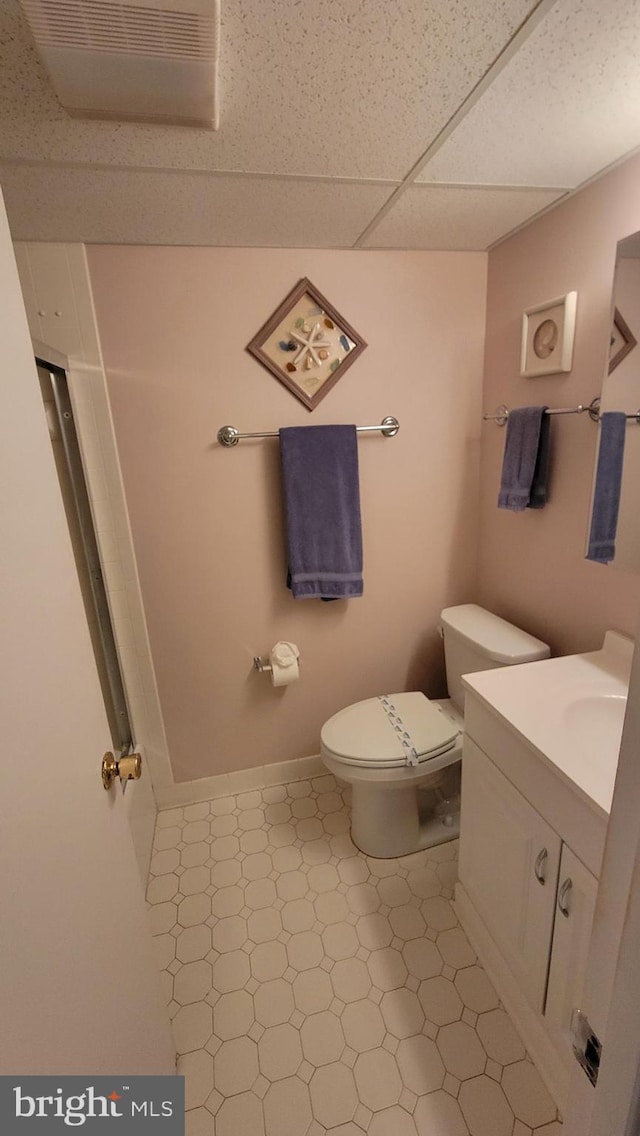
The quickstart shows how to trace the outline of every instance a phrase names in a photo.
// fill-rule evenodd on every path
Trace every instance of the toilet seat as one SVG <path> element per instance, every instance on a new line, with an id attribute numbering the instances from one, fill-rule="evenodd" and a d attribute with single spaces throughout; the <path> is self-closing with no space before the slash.
<path id="1" fill-rule="evenodd" d="M 460 732 L 455 722 L 420 692 L 410 692 L 372 698 L 353 704 L 340 711 L 327 721 L 321 730 L 321 744 L 322 754 L 344 764 L 363 768 L 388 769 L 406 766 L 418 767 L 447 752 L 456 745 Z"/>

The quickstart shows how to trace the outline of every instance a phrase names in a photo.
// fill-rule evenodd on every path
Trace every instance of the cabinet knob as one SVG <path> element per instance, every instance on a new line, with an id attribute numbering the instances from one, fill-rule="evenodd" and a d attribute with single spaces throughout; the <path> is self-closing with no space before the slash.
<path id="1" fill-rule="evenodd" d="M 535 860 L 534 871 L 535 876 L 539 883 L 544 886 L 546 882 L 545 866 L 548 856 L 548 850 L 544 847 L 539 853 Z"/>
<path id="2" fill-rule="evenodd" d="M 558 907 L 563 916 L 568 918 L 570 914 L 570 909 L 568 905 L 568 899 L 573 885 L 571 878 L 565 879 L 560 888 L 558 894 Z"/>

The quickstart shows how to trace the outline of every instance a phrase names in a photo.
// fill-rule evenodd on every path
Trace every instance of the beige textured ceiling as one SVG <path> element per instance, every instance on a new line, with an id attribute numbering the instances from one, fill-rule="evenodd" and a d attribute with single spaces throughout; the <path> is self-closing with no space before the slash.
<path id="1" fill-rule="evenodd" d="M 0 7 L 0 179 L 16 239 L 216 245 L 483 249 L 640 145 L 640 3 L 636 0 L 378 0 L 222 0 L 219 130 L 72 120 L 58 103 L 36 53 L 17 0 L 2 0 Z"/>

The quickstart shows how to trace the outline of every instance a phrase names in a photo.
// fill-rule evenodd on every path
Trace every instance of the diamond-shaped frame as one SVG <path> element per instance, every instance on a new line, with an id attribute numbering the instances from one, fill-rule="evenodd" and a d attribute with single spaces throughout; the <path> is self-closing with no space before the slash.
<path id="1" fill-rule="evenodd" d="M 608 373 L 610 374 L 634 348 L 637 344 L 637 341 L 617 307 L 614 313 L 610 342 Z"/>
<path id="2" fill-rule="evenodd" d="M 367 345 L 363 339 L 307 278 L 302 278 L 245 348 L 309 409 L 313 410 L 328 393 Z"/>

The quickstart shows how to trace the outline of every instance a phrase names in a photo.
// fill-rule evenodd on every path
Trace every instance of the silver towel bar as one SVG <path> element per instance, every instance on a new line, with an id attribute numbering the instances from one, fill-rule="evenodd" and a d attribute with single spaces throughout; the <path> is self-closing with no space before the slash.
<path id="1" fill-rule="evenodd" d="M 233 426 L 225 425 L 217 432 L 217 439 L 219 443 L 227 447 L 236 446 L 240 440 L 250 438 L 279 437 L 279 431 L 241 433 Z M 397 419 L 392 416 L 386 416 L 380 425 L 356 426 L 357 433 L 380 431 L 385 437 L 394 437 L 398 432 L 400 427 Z"/>
<path id="2" fill-rule="evenodd" d="M 597 422 L 599 419 L 600 398 L 597 396 L 587 405 L 580 404 L 576 407 L 558 408 L 547 408 L 546 413 L 551 415 L 580 414 L 586 412 L 592 421 Z M 503 404 L 496 409 L 495 414 L 483 414 L 483 420 L 488 420 L 495 421 L 500 426 L 504 426 L 508 420 L 510 411 L 507 406 Z M 637 414 L 626 416 L 630 418 L 636 419 L 640 424 L 640 409 Z"/>

